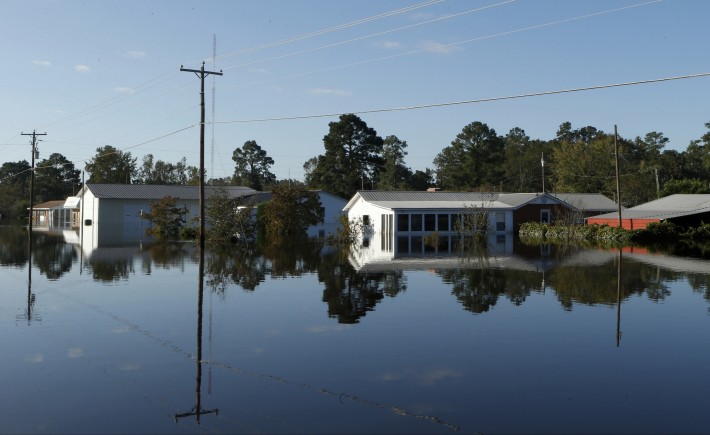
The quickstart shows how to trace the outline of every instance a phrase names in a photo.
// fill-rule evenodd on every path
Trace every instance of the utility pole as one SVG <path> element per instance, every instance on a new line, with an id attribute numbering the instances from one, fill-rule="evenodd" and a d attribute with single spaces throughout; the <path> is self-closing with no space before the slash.
<path id="1" fill-rule="evenodd" d="M 617 199 L 618 221 L 618 227 L 622 228 L 621 200 L 620 191 L 619 165 L 618 152 L 618 142 L 617 140 L 618 136 L 617 131 L 617 127 L 615 124 L 614 129 L 614 151 L 615 157 L 616 179 L 616 193 Z"/>
<path id="2" fill-rule="evenodd" d="M 38 157 L 37 144 L 37 136 L 43 136 L 47 133 L 37 133 L 34 129 L 33 132 L 28 134 L 22 133 L 20 135 L 32 136 L 32 140 L 31 144 L 32 148 L 31 157 L 31 166 L 30 189 L 30 201 L 29 224 L 29 234 L 32 235 L 33 223 L 33 213 L 34 191 L 35 165 L 35 158 Z"/>
<path id="3" fill-rule="evenodd" d="M 205 81 L 205 77 L 209 75 L 216 75 L 223 76 L 222 72 L 205 71 L 205 62 L 203 61 L 202 66 L 200 70 L 186 69 L 181 65 L 180 71 L 195 73 L 201 82 L 201 88 L 200 92 L 201 102 L 200 140 L 200 160 L 199 201 L 199 210 L 200 230 L 199 234 L 200 242 L 200 249 L 204 251 L 205 237 L 205 206 L 204 189 L 205 167 L 204 146 L 205 124 L 205 99 L 204 95 Z"/>
<path id="4" fill-rule="evenodd" d="M 541 155 L 541 161 L 542 179 L 542 193 L 545 193 L 545 182 L 544 157 L 544 151 Z"/>

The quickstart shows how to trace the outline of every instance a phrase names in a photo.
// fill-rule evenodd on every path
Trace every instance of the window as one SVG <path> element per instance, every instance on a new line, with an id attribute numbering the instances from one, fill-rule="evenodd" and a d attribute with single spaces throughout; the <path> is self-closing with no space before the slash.
<path id="1" fill-rule="evenodd" d="M 418 236 L 413 236 L 411 239 L 411 253 L 416 254 L 414 253 L 420 254 L 418 253 L 422 253 L 422 237 Z"/>
<path id="2" fill-rule="evenodd" d="M 397 254 L 408 254 L 409 252 L 409 237 L 405 236 L 399 236 L 397 239 Z"/>
<path id="3" fill-rule="evenodd" d="M 368 215 L 363 215 L 362 219 L 363 221 L 363 225 L 368 226 L 370 225 L 370 216 Z"/>
<path id="4" fill-rule="evenodd" d="M 397 217 L 397 230 L 401 232 L 404 231 L 409 231 L 409 215 L 407 214 L 399 214 Z"/>
<path id="5" fill-rule="evenodd" d="M 435 231 L 436 229 L 436 215 L 434 214 L 425 214 L 424 217 L 424 227 L 425 231 Z"/>
<path id="6" fill-rule="evenodd" d="M 449 241 L 449 236 L 439 236 L 438 241 L 438 246 L 437 248 L 439 253 L 448 253 L 450 244 Z"/>
<path id="7" fill-rule="evenodd" d="M 445 231 L 449 231 L 449 215 L 447 214 L 439 214 L 438 217 L 438 231 L 440 232 Z"/>
<path id="8" fill-rule="evenodd" d="M 540 213 L 540 222 L 542 223 L 549 224 L 550 222 L 550 210 L 548 209 L 542 209 Z"/>
<path id="9" fill-rule="evenodd" d="M 505 214 L 502 212 L 496 212 L 495 217 L 496 215 L 496 231 L 497 231 L 501 232 L 506 230 L 505 218 Z"/>
<path id="10" fill-rule="evenodd" d="M 420 214 L 412 214 L 411 217 L 411 231 L 415 231 L 420 232 L 422 231 L 422 215 Z"/>

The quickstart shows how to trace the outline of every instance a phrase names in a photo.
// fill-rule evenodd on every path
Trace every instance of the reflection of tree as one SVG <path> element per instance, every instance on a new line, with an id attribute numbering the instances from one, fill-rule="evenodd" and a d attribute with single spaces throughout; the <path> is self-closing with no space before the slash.
<path id="1" fill-rule="evenodd" d="M 134 272 L 133 258 L 126 258 L 111 261 L 103 260 L 90 262 L 91 267 L 94 280 L 106 282 L 117 281 L 124 279 L 128 279 L 129 275 Z"/>
<path id="2" fill-rule="evenodd" d="M 188 253 L 185 248 L 187 244 L 181 243 L 161 242 L 157 242 L 150 245 L 148 249 L 150 254 L 149 261 L 165 269 L 170 269 L 171 267 L 184 266 L 185 259 Z"/>
<path id="3" fill-rule="evenodd" d="M 261 252 L 270 261 L 270 273 L 271 277 L 275 277 L 282 278 L 290 276 L 300 276 L 304 274 L 316 271 L 321 260 L 321 253 L 323 246 L 319 241 L 314 241 L 299 239 L 297 240 L 284 240 L 279 243 L 273 243 L 266 245 L 261 248 Z"/>
<path id="4" fill-rule="evenodd" d="M 536 272 L 488 268 L 445 269 L 438 272 L 444 282 L 453 285 L 452 293 L 466 309 L 474 313 L 482 313 L 487 311 L 496 304 L 500 295 L 505 295 L 514 305 L 521 305 L 532 291 L 539 291 L 541 284 L 540 274 Z"/>
<path id="5" fill-rule="evenodd" d="M 600 265 L 562 266 L 554 270 L 550 276 L 550 285 L 556 293 L 559 300 L 565 309 L 571 309 L 574 302 L 591 305 L 600 304 L 612 306 L 617 303 L 617 290 L 616 259 Z M 648 298 L 653 301 L 661 301 L 671 294 L 666 281 L 677 279 L 675 272 L 668 270 L 662 270 L 639 262 L 629 261 L 624 261 L 621 282 L 622 299 L 634 294 L 641 295 L 645 293 Z"/>
<path id="6" fill-rule="evenodd" d="M 339 323 L 358 323 L 360 318 L 366 315 L 367 311 L 372 311 L 377 303 L 386 295 L 392 297 L 406 290 L 406 278 L 402 271 L 392 271 L 373 273 L 359 273 L 347 262 L 345 253 L 340 252 L 324 256 L 321 265 L 318 270 L 318 280 L 324 284 L 323 301 L 328 304 L 328 316 L 337 318 Z"/>
<path id="7" fill-rule="evenodd" d="M 5 266 L 11 266 L 20 267 L 26 265 L 28 258 L 27 231 L 25 228 L 18 226 L 5 227 L 0 229 L 0 265 Z"/>
<path id="8" fill-rule="evenodd" d="M 62 238 L 44 233 L 33 232 L 32 245 L 33 265 L 49 279 L 57 279 L 70 270 L 73 263 L 77 256 L 75 249 L 70 245 L 65 243 Z M 7 266 L 24 266 L 28 259 L 28 236 L 26 228 L 17 226 L 5 227 L 0 230 L 0 265 Z"/>
<path id="9" fill-rule="evenodd" d="M 205 269 L 206 273 L 207 283 L 214 291 L 223 292 L 229 283 L 234 283 L 246 290 L 253 290 L 265 279 L 267 268 L 267 263 L 264 257 L 259 254 L 253 246 L 247 245 L 240 245 L 238 246 L 228 246 L 210 251 L 210 255 L 207 259 Z"/>
<path id="10" fill-rule="evenodd" d="M 688 275 L 688 281 L 690 286 L 694 292 L 702 294 L 706 301 L 710 302 L 710 275 L 690 274 L 692 275 Z"/>
<path id="11" fill-rule="evenodd" d="M 49 279 L 58 279 L 65 273 L 71 270 L 72 265 L 77 257 L 77 253 L 73 246 L 64 242 L 62 238 L 43 234 L 33 233 L 33 262 L 42 274 L 43 274 Z"/>

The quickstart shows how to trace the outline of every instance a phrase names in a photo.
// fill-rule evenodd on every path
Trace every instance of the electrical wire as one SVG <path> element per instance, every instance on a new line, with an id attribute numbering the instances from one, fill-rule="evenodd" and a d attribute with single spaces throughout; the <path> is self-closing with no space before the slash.
<path id="1" fill-rule="evenodd" d="M 514 34 L 543 28 L 607 14 L 618 12 L 629 9 L 645 6 L 656 3 L 662 2 L 664 0 L 652 0 L 647 2 L 612 9 L 545 23 L 493 34 L 478 37 L 446 44 L 439 44 L 434 47 L 430 47 L 408 51 L 401 53 L 394 54 L 331 67 L 288 75 L 266 80 L 262 80 L 225 88 L 230 89 L 246 87 L 261 84 L 326 72 L 377 62 L 430 51 L 447 48 L 469 43 L 481 41 Z"/>
<path id="2" fill-rule="evenodd" d="M 257 60 L 246 63 L 223 68 L 223 70 L 233 69 L 285 58 L 334 47 L 375 37 L 432 23 L 457 17 L 476 12 L 478 12 L 512 3 L 518 0 L 507 0 L 500 3 L 472 9 L 457 13 L 397 28 L 388 30 L 355 38 L 305 50 L 289 53 L 264 59 Z"/>
<path id="3" fill-rule="evenodd" d="M 431 0 L 422 3 L 391 11 L 350 22 L 334 26 L 313 32 L 270 43 L 263 44 L 258 46 L 231 52 L 218 56 L 217 59 L 220 59 L 237 55 L 249 53 L 290 43 L 329 33 L 336 31 L 345 29 L 377 20 L 412 11 L 421 8 L 433 5 L 446 0 Z M 202 62 L 204 59 L 193 61 L 186 64 Z"/>
<path id="4" fill-rule="evenodd" d="M 545 91 L 513 95 L 439 103 L 426 104 L 389 108 L 385 108 L 311 115 L 289 116 L 270 118 L 260 118 L 240 120 L 224 121 L 214 121 L 218 124 L 247 123 L 283 121 L 322 118 L 339 116 L 347 114 L 367 114 L 404 111 L 480 103 L 500 101 L 569 93 L 623 87 L 672 81 L 710 76 L 710 72 L 701 73 L 628 82 L 590 86 L 567 89 Z"/>

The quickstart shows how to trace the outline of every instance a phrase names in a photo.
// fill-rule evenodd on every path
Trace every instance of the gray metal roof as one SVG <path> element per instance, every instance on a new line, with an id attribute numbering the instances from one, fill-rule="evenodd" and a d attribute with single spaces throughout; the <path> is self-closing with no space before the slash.
<path id="1" fill-rule="evenodd" d="M 199 197 L 199 186 L 169 185 L 148 185 L 126 184 L 87 184 L 87 189 L 93 193 L 95 197 L 103 199 L 143 199 L 154 200 L 163 198 L 168 196 L 180 199 L 192 199 L 197 200 Z M 253 195 L 258 193 L 257 191 L 247 187 L 239 186 L 222 186 L 231 198 L 236 198 Z M 205 196 L 210 197 L 220 187 L 214 186 L 205 186 Z"/>
<path id="2" fill-rule="evenodd" d="M 614 201 L 599 193 L 549 193 L 550 195 L 559 199 L 579 210 L 584 211 L 603 212 L 608 211 L 608 212 L 617 210 L 617 205 Z"/>
<path id="3" fill-rule="evenodd" d="M 358 194 L 364 200 L 372 204 L 389 209 L 462 209 L 468 206 L 484 207 L 488 209 L 515 209 L 544 194 L 536 193 L 507 193 L 485 192 L 439 192 L 417 191 L 360 191 L 350 201 L 344 209 L 351 207 Z"/>
<path id="4" fill-rule="evenodd" d="M 622 211 L 622 218 L 641 219 L 661 219 L 661 220 L 710 212 L 710 194 L 675 194 L 636 206 Z M 618 219 L 618 212 L 613 212 L 595 216 L 593 218 L 601 218 Z"/>

